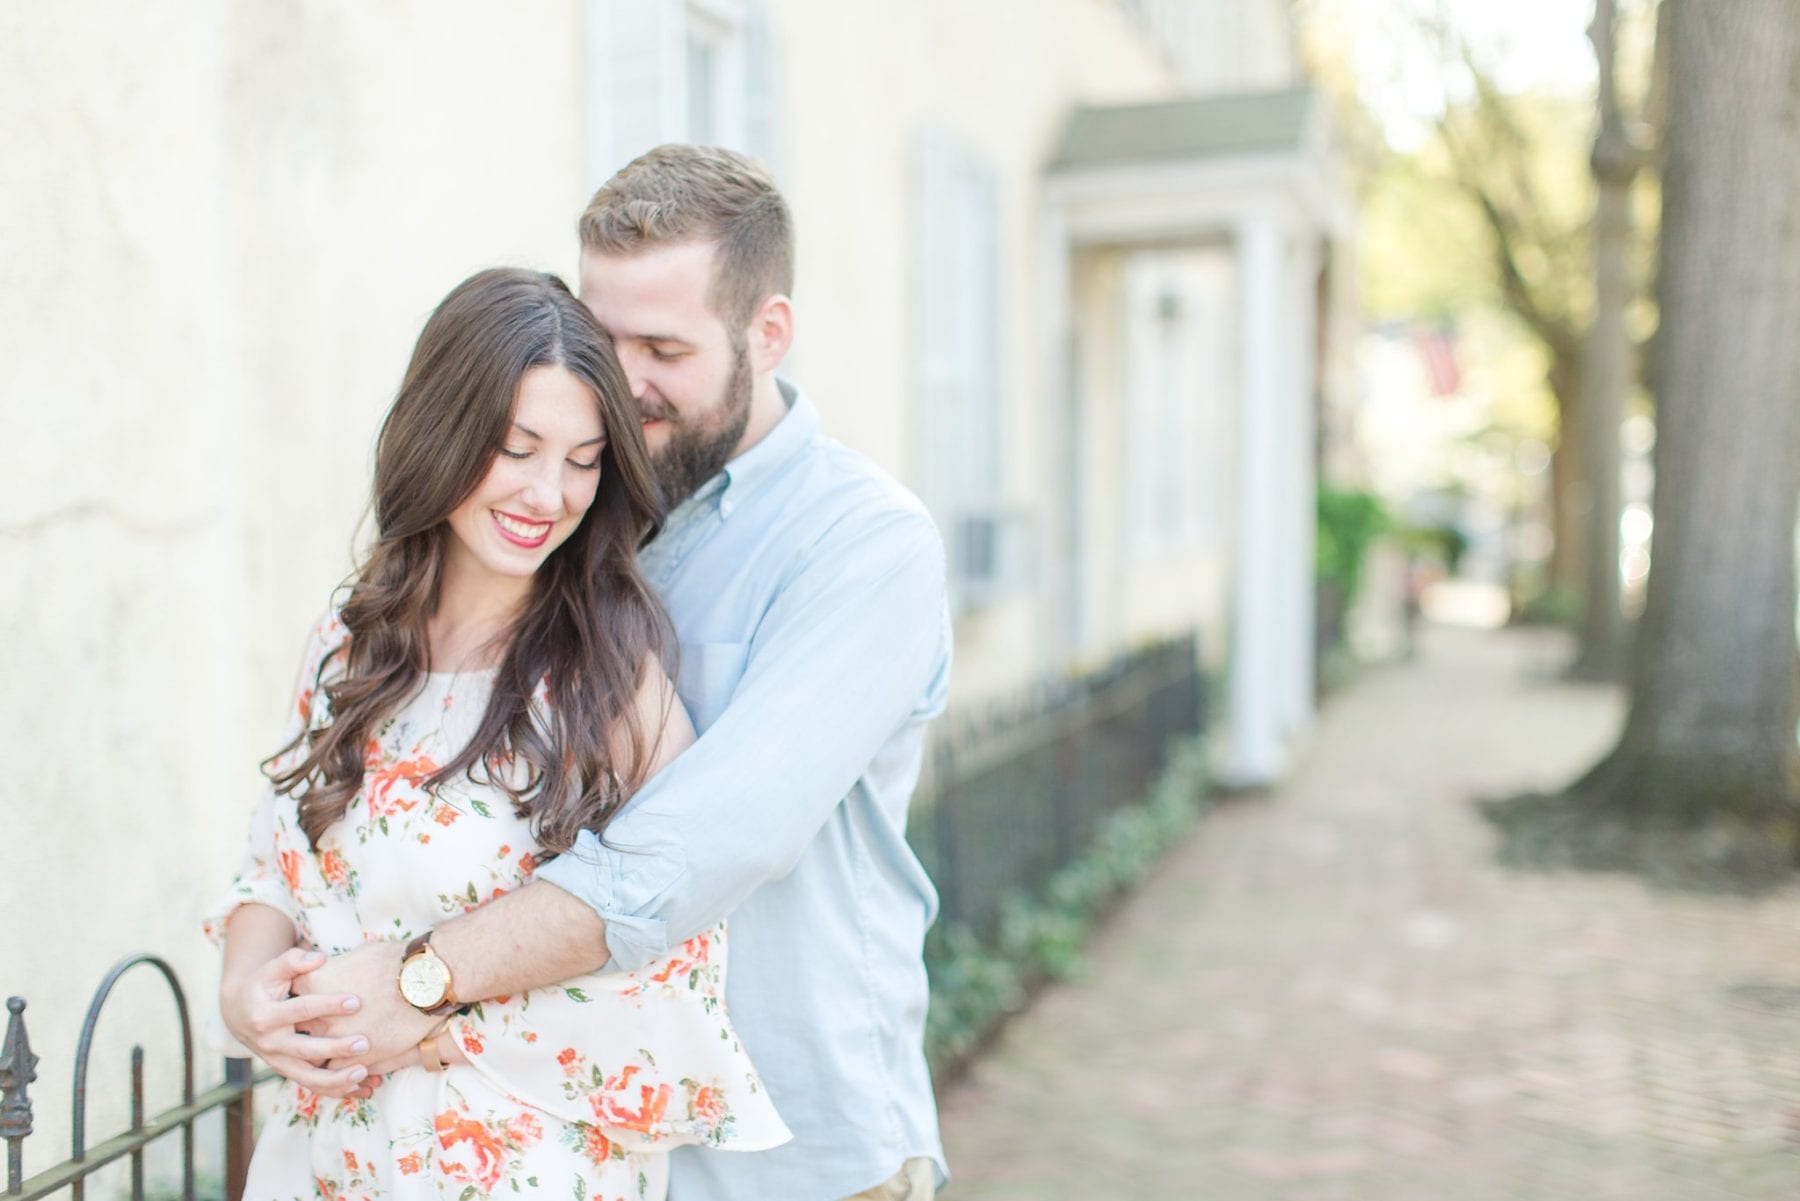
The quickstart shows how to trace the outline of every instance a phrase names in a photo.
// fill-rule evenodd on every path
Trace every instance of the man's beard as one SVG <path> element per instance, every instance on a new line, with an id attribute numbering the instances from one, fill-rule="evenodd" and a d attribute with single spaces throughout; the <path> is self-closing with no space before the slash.
<path id="1" fill-rule="evenodd" d="M 745 345 L 734 347 L 734 363 L 719 406 L 698 423 L 690 424 L 672 411 L 664 418 L 670 422 L 669 439 L 652 463 L 669 509 L 686 500 L 725 466 L 744 434 L 750 417 L 752 386 Z"/>

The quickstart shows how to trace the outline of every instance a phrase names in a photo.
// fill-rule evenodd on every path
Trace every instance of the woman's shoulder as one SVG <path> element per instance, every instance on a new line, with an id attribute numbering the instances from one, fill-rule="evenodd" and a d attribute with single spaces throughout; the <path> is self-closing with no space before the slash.
<path id="1" fill-rule="evenodd" d="M 310 725 L 317 725 L 321 716 L 313 703 L 323 685 L 341 674 L 347 665 L 350 636 L 350 631 L 344 621 L 342 605 L 334 600 L 312 623 L 307 633 L 296 682 L 297 701 L 301 718 Z"/>

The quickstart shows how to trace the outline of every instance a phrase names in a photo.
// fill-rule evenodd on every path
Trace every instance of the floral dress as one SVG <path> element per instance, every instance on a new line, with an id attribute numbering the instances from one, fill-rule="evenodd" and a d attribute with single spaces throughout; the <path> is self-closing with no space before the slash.
<path id="1" fill-rule="evenodd" d="M 741 1152 L 767 1149 L 789 1139 L 729 1021 L 724 1004 L 726 940 L 723 922 L 639 971 L 593 973 L 550 987 L 481 1002 L 447 1027 L 470 1060 L 434 1074 L 416 1066 L 390 1074 L 368 1099 L 327 1099 L 287 1081 L 266 1120 L 250 1168 L 246 1201 L 317 1197 L 328 1201 L 551 1196 L 563 1201 L 654 1201 L 666 1195 L 667 1150 L 691 1142 Z M 470 739 L 487 705 L 491 672 L 429 675 L 416 696 L 380 726 L 367 746 L 365 783 L 344 816 L 309 848 L 292 798 L 266 790 L 254 812 L 245 862 L 206 928 L 216 940 L 238 904 L 260 902 L 289 916 L 304 942 L 334 955 L 371 941 L 409 939 L 529 881 L 540 849 L 502 790 L 458 775 L 427 791 L 423 783 Z M 333 613 L 316 625 L 305 655 L 290 733 L 330 722 L 320 684 L 342 670 L 347 631 Z"/>

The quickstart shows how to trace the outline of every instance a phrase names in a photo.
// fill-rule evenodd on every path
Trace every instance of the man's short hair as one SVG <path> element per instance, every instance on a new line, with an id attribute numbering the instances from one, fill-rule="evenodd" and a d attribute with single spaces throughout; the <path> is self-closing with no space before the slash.
<path id="1" fill-rule="evenodd" d="M 771 294 L 790 294 L 793 286 L 794 238 L 788 208 L 768 171 L 754 160 L 730 150 L 687 144 L 664 144 L 640 156 L 615 174 L 594 196 L 580 218 L 578 229 L 583 252 L 625 256 L 672 244 L 708 242 L 717 245 L 715 272 L 709 303 L 735 337 L 746 327 L 760 304 Z"/>

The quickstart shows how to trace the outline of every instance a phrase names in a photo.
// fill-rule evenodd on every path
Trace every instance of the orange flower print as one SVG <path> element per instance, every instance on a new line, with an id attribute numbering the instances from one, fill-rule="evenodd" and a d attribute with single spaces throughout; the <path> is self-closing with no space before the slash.
<path id="1" fill-rule="evenodd" d="M 715 1124 L 724 1114 L 724 1104 L 719 1092 L 711 1086 L 701 1086 L 694 1095 L 690 1107 L 693 1115 Z"/>
<path id="2" fill-rule="evenodd" d="M 300 874 L 302 858 L 298 851 L 290 850 L 281 850 L 278 856 L 280 872 L 290 892 L 298 891 L 300 887 Z"/>
<path id="3" fill-rule="evenodd" d="M 484 1054 L 485 1046 L 478 1033 L 472 1029 L 465 1028 L 462 1035 L 462 1045 L 466 1053 L 472 1055 Z"/>
<path id="4" fill-rule="evenodd" d="M 570 1047 L 560 1051 L 557 1056 L 557 1061 L 564 1070 L 566 1075 L 576 1069 L 577 1062 L 580 1057 L 574 1048 Z"/>
<path id="5" fill-rule="evenodd" d="M 663 1121 L 672 1091 L 667 1083 L 654 1087 L 647 1084 L 639 1086 L 639 1106 L 635 1110 L 627 1108 L 623 1103 L 604 1093 L 591 1094 L 588 1099 L 596 1117 L 602 1124 L 647 1134 L 653 1133 Z M 628 1068 L 627 1073 L 635 1072 L 636 1068 Z"/>
<path id="6" fill-rule="evenodd" d="M 299 1117 L 310 1119 L 316 1115 L 321 1096 L 317 1093 L 300 1086 L 296 1086 L 296 1112 Z"/>
<path id="7" fill-rule="evenodd" d="M 601 1127 L 587 1123 L 573 1123 L 566 1128 L 563 1137 L 564 1144 L 572 1146 L 597 1167 L 603 1167 L 612 1155 L 613 1148 Z"/>
<path id="8" fill-rule="evenodd" d="M 449 827 L 457 820 L 459 813 L 455 808 L 439 801 L 434 807 L 431 814 L 434 821 L 443 826 Z"/>
<path id="9" fill-rule="evenodd" d="M 438 770 L 438 766 L 427 756 L 404 760 L 384 767 L 379 765 L 379 743 L 372 743 L 371 747 L 376 752 L 377 762 L 370 765 L 365 778 L 368 808 L 371 817 L 380 817 L 408 811 L 417 806 L 419 798 L 397 790 L 403 784 L 416 792 Z"/>
<path id="10" fill-rule="evenodd" d="M 320 858 L 320 870 L 327 881 L 334 887 L 343 888 L 349 883 L 349 865 L 336 850 L 326 850 Z"/>
<path id="11" fill-rule="evenodd" d="M 310 719 L 310 708 L 313 695 L 313 691 L 310 687 L 302 690 L 297 699 L 297 710 L 299 718 L 304 722 Z"/>
<path id="12" fill-rule="evenodd" d="M 336 1182 L 326 1177 L 315 1176 L 315 1185 L 319 1196 L 325 1201 L 337 1201 L 339 1195 L 338 1186 Z"/>
<path id="13" fill-rule="evenodd" d="M 413 1152 L 399 1158 L 395 1163 L 402 1175 L 413 1175 L 421 1171 L 423 1166 L 421 1155 L 417 1152 Z"/>
<path id="14" fill-rule="evenodd" d="M 527 852 L 519 858 L 518 867 L 521 878 L 528 879 L 532 876 L 538 863 L 533 854 Z"/>
<path id="15" fill-rule="evenodd" d="M 528 1146 L 540 1140 L 543 1136 L 543 1126 L 535 1114 L 527 1111 L 518 1114 L 506 1123 L 506 1132 L 510 1143 L 520 1146 Z"/>
<path id="16" fill-rule="evenodd" d="M 435 1115 L 434 1127 L 442 1153 L 438 1160 L 440 1170 L 457 1182 L 476 1185 L 482 1192 L 492 1192 L 498 1184 L 504 1168 L 506 1146 L 486 1124 L 477 1120 L 458 1117 L 454 1111 L 446 1110 Z M 514 1138 L 515 1145 L 530 1142 L 541 1136 L 540 1129 L 525 1138 Z M 455 1151 L 465 1143 L 468 1147 L 464 1153 Z M 466 1157 L 470 1162 L 461 1162 Z"/>
<path id="17" fill-rule="evenodd" d="M 358 1163 L 355 1154 L 350 1150 L 346 1149 L 343 1153 L 343 1156 L 346 1168 L 353 1174 L 357 1172 L 358 1168 Z"/>
<path id="18" fill-rule="evenodd" d="M 535 1031 L 526 1030 L 520 1033 L 522 1041 L 529 1043 L 536 1043 L 539 1037 Z"/>

